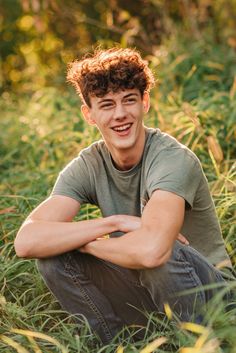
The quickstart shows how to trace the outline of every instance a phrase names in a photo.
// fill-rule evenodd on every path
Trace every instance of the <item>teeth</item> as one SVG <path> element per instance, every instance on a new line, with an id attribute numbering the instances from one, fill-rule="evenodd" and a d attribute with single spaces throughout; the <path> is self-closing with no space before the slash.
<path id="1" fill-rule="evenodd" d="M 127 124 L 119 127 L 112 128 L 116 131 L 123 131 L 127 129 L 131 126 L 131 124 Z"/>

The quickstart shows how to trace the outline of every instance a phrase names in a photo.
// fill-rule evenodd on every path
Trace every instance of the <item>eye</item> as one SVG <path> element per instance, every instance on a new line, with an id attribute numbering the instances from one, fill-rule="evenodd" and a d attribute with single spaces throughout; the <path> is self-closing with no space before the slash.
<path id="1" fill-rule="evenodd" d="M 113 107 L 113 103 L 108 103 L 100 105 L 100 108 L 103 109 L 109 109 Z"/>
<path id="2" fill-rule="evenodd" d="M 124 101 L 126 102 L 124 103 L 131 104 L 136 102 L 136 98 L 132 97 L 134 98 L 128 98 Z"/>

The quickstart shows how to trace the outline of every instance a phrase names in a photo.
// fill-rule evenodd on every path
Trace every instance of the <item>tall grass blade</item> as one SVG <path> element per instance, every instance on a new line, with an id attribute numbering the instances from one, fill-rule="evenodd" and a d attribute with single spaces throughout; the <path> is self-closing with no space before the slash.
<path id="1" fill-rule="evenodd" d="M 166 337 L 160 337 L 154 340 L 154 341 L 150 343 L 144 348 L 139 352 L 141 353 L 152 353 L 154 351 L 164 343 L 168 340 L 167 339 Z"/>
<path id="2" fill-rule="evenodd" d="M 31 353 L 27 350 L 21 345 L 17 342 L 16 342 L 12 339 L 8 337 L 5 335 L 0 335 L 0 340 L 1 340 L 9 346 L 13 348 L 19 353 Z"/>
<path id="3" fill-rule="evenodd" d="M 20 329 L 11 329 L 11 333 L 12 332 L 23 335 L 23 336 L 37 338 L 42 339 L 46 341 L 51 343 L 60 349 L 62 353 L 68 353 L 68 352 L 67 348 L 66 348 L 54 338 L 52 338 L 52 337 L 42 333 L 32 331 Z"/>

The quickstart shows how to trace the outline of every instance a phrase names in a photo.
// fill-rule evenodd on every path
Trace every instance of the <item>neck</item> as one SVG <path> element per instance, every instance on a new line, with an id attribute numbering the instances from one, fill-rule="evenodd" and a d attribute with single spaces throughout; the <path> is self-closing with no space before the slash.
<path id="1" fill-rule="evenodd" d="M 145 130 L 143 130 L 143 134 L 139 140 L 135 145 L 128 149 L 110 150 L 111 155 L 114 163 L 117 169 L 122 170 L 128 170 L 138 164 L 142 157 L 145 144 Z"/>

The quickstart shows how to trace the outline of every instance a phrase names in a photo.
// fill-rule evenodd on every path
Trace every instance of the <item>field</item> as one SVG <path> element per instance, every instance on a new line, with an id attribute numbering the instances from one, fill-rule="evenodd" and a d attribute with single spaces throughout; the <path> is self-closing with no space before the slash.
<path id="1" fill-rule="evenodd" d="M 86 125 L 80 114 L 80 104 L 78 98 L 65 84 L 64 88 L 44 87 L 29 95 L 25 94 L 17 95 L 4 91 L 0 99 L 1 118 L 0 141 L 1 178 L 0 191 L 1 202 L 0 213 L 1 228 L 0 249 L 0 352 L 8 353 L 49 352 L 88 353 L 108 352 L 127 353 L 170 352 L 191 353 L 236 353 L 236 308 L 225 313 L 221 290 L 209 308 L 203 326 L 172 322 L 167 308 L 167 318 L 160 322 L 155 316 L 150 316 L 150 322 L 154 323 L 156 330 L 147 336 L 143 342 L 132 343 L 132 333 L 128 339 L 102 347 L 97 339 L 90 331 L 88 325 L 82 322 L 78 333 L 78 327 L 68 315 L 61 310 L 58 304 L 46 288 L 37 271 L 34 260 L 17 259 L 13 246 L 14 237 L 22 222 L 32 209 L 49 195 L 58 173 L 69 160 L 78 154 L 81 149 L 100 137 L 96 130 Z M 208 180 L 217 211 L 226 245 L 234 266 L 236 267 L 236 121 L 236 58 L 234 49 L 225 44 L 212 44 L 208 37 L 197 42 L 168 41 L 149 59 L 158 79 L 157 86 L 152 93 L 152 109 L 145 123 L 149 127 L 157 127 L 171 134 L 194 151 L 201 161 Z M 77 219 L 87 219 L 99 216 L 99 211 L 92 206 L 83 208 Z M 232 290 L 236 292 L 236 281 L 231 281 Z"/>

